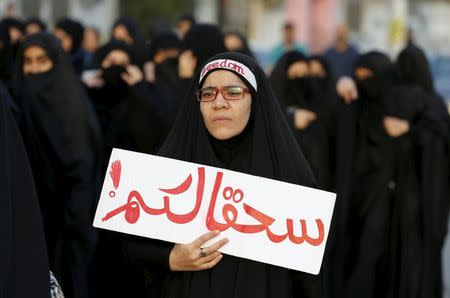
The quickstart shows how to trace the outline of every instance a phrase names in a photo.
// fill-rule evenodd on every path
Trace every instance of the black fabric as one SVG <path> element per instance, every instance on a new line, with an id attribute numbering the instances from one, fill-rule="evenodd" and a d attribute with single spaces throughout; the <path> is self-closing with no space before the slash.
<path id="1" fill-rule="evenodd" d="M 131 45 L 133 50 L 133 55 L 135 58 L 137 65 L 141 66 L 147 61 L 148 57 L 145 38 L 144 37 L 136 21 L 129 17 L 121 17 L 117 19 L 113 26 L 113 31 L 117 26 L 122 25 L 126 28 L 130 36 L 133 40 L 133 44 Z"/>
<path id="2" fill-rule="evenodd" d="M 328 72 L 325 78 L 312 77 L 309 75 L 297 78 L 288 78 L 287 73 L 289 67 L 296 62 L 303 62 L 307 63 L 310 61 L 301 53 L 294 50 L 283 55 L 275 67 L 271 77 L 271 82 L 273 85 L 275 93 L 286 111 L 287 120 L 300 147 L 302 149 L 318 183 L 318 187 L 322 189 L 331 190 L 333 184 L 331 180 L 332 175 L 330 150 L 331 132 L 331 112 L 335 99 L 333 83 Z M 294 124 L 294 115 L 296 109 L 303 109 L 315 113 L 317 118 L 306 128 L 301 130 L 296 128 Z M 322 64 L 324 69 L 328 69 L 325 61 L 314 58 Z"/>
<path id="3" fill-rule="evenodd" d="M 424 122 L 429 134 L 422 134 L 425 144 L 422 155 L 422 192 L 424 196 L 421 203 L 423 222 L 423 269 L 421 278 L 421 297 L 442 297 L 442 249 L 445 236 L 447 232 L 447 224 L 450 205 L 449 187 L 450 183 L 449 172 L 450 166 L 450 118 L 443 99 L 435 90 L 429 64 L 423 51 L 413 45 L 409 45 L 399 54 L 396 65 L 403 84 L 414 91 L 415 96 L 421 96 L 424 100 L 427 113 Z"/>
<path id="4" fill-rule="evenodd" d="M 227 168 L 250 174 L 308 186 L 315 186 L 313 175 L 284 118 L 281 110 L 263 71 L 250 57 L 239 53 L 223 53 L 210 58 L 209 62 L 216 59 L 231 59 L 244 64 L 254 73 L 257 81 L 258 91 L 252 94 L 252 110 L 249 124 L 241 135 L 225 141 L 212 140 L 205 126 L 195 94 L 196 90 L 201 87 L 197 83 L 192 85 L 175 123 L 170 133 L 158 154 L 166 157 L 208 165 Z M 171 272 L 163 277 L 161 297 L 293 297 L 293 288 L 302 289 L 296 297 L 315 297 L 313 293 L 320 290 L 320 283 L 317 277 L 311 277 L 306 274 L 227 255 L 212 269 L 196 272 Z M 130 237 L 127 246 L 128 255 L 134 262 L 146 265 L 149 269 L 158 270 L 158 264 L 164 264 L 163 269 L 168 267 L 168 258 L 172 244 L 149 240 L 145 241 Z M 150 253 L 145 255 L 131 253 L 143 245 Z M 199 72 L 194 79 L 198 82 Z M 166 255 L 165 261 L 159 258 Z M 151 251 L 160 251 L 155 254 Z"/>
<path id="5" fill-rule="evenodd" d="M 15 47 L 11 43 L 9 32 L 9 23 L 4 20 L 0 22 L 0 78 L 10 89 L 12 86 L 12 80 L 13 66 L 15 55 Z"/>
<path id="6" fill-rule="evenodd" d="M 50 293 L 49 268 L 41 215 L 32 174 L 24 146 L 13 115 L 5 103 L 2 95 L 0 99 L 0 186 L 1 190 L 0 203 L 0 236 L 2 240 L 0 247 L 0 295 L 4 297 L 15 298 L 27 297 L 48 298 Z M 0 94 L 5 94 L 7 90 L 1 90 Z"/>
<path id="7" fill-rule="evenodd" d="M 178 37 L 174 32 L 170 31 L 166 30 L 168 31 L 163 31 L 159 32 L 152 38 L 149 50 L 149 58 L 152 60 L 156 53 L 157 54 L 159 50 L 173 49 L 179 49 L 181 45 L 181 42 Z"/>
<path id="8" fill-rule="evenodd" d="M 96 67 L 101 67 L 102 60 L 103 61 L 106 57 L 106 56 L 114 50 L 118 50 L 122 51 L 126 53 L 130 59 L 131 64 L 132 64 L 136 63 L 134 54 L 133 49 L 130 45 L 126 44 L 124 41 L 113 39 L 110 40 L 110 41 L 98 49 L 95 54 Z"/>
<path id="9" fill-rule="evenodd" d="M 178 58 L 170 58 L 155 66 L 155 79 L 154 88 L 155 98 L 159 101 L 159 105 L 163 112 L 162 120 L 164 121 L 165 131 L 164 135 L 167 135 L 176 118 L 180 106 L 184 98 L 180 90 L 185 90 L 189 87 L 184 87 L 177 89 L 181 84 L 178 74 Z"/>
<path id="10" fill-rule="evenodd" d="M 354 68 L 363 67 L 373 71 L 373 76 L 361 81 L 357 81 L 359 97 L 359 111 L 354 124 L 356 128 L 351 141 L 354 148 L 347 147 L 344 149 L 353 152 L 353 160 L 350 172 L 346 175 L 351 175 L 352 184 L 350 189 L 351 197 L 348 214 L 355 214 L 348 222 L 348 233 L 352 236 L 350 254 L 353 260 L 346 263 L 348 271 L 348 285 L 346 297 L 375 297 L 375 295 L 387 296 L 389 285 L 389 274 L 388 259 L 391 207 L 389 198 L 394 196 L 388 186 L 390 179 L 394 179 L 390 164 L 391 158 L 389 142 L 390 138 L 385 134 L 382 125 L 383 109 L 382 100 L 387 91 L 382 84 L 383 78 L 392 68 L 392 64 L 387 56 L 379 52 L 370 52 L 360 56 Z"/>
<path id="11" fill-rule="evenodd" d="M 374 72 L 374 77 L 358 82 L 366 98 L 360 98 L 361 103 L 357 131 L 358 140 L 354 157 L 353 171 L 356 176 L 352 188 L 352 213 L 356 215 L 348 225 L 352 226 L 354 249 L 352 254 L 354 262 L 349 280 L 347 297 L 432 297 L 439 297 L 423 290 L 430 273 L 426 269 L 428 263 L 424 248 L 431 244 L 427 239 L 427 217 L 429 216 L 430 196 L 433 192 L 429 187 L 430 181 L 427 177 L 430 173 L 431 153 L 434 149 L 431 125 L 433 118 L 426 101 L 426 96 L 416 87 L 396 81 L 388 58 L 380 53 L 369 53 L 361 57 L 356 67 L 366 67 Z M 411 127 L 407 133 L 399 137 L 390 137 L 386 132 L 382 123 L 384 116 L 391 116 L 407 121 Z M 437 185 L 442 184 L 442 176 L 436 177 L 439 181 Z M 448 164 L 448 160 L 440 159 L 440 161 Z"/>
<path id="12" fill-rule="evenodd" d="M 182 46 L 182 51 L 188 50 L 192 51 L 197 60 L 196 71 L 198 71 L 203 64 L 211 57 L 219 53 L 227 51 L 224 44 L 224 36 L 221 30 L 218 26 L 214 25 L 206 24 L 197 24 L 192 26 L 184 38 Z"/>
<path id="13" fill-rule="evenodd" d="M 72 19 L 66 18 L 61 20 L 60 20 L 56 23 L 55 27 L 56 29 L 60 29 L 67 33 L 71 38 L 72 40 L 72 47 L 69 52 L 72 54 L 76 52 L 81 48 L 83 40 L 84 30 L 84 26 L 79 22 Z"/>
<path id="14" fill-rule="evenodd" d="M 44 222 L 50 267 L 64 288 L 66 297 L 88 297 L 88 272 L 95 245 L 96 235 L 92 225 L 94 210 L 99 188 L 98 180 L 100 155 L 98 151 L 100 137 L 96 120 L 93 111 L 71 66 L 57 39 L 47 33 L 38 33 L 29 37 L 23 42 L 18 58 L 18 68 L 16 80 L 16 89 L 21 114 L 20 126 L 32 168 Z M 43 48 L 53 62 L 53 68 L 45 73 L 24 75 L 22 71 L 24 50 L 31 46 L 38 46 Z"/>
<path id="15" fill-rule="evenodd" d="M 9 28 L 15 28 L 24 33 L 25 29 L 24 22 L 21 20 L 16 18 L 10 17 L 9 17 L 1 20 L 1 22 L 7 26 Z"/>
<path id="16" fill-rule="evenodd" d="M 241 48 L 236 50 L 236 51 L 254 58 L 253 52 L 251 50 L 249 46 L 248 41 L 245 35 L 237 31 L 230 31 L 232 32 L 227 32 L 225 35 L 225 37 L 230 35 L 238 37 L 241 40 L 242 46 Z"/>

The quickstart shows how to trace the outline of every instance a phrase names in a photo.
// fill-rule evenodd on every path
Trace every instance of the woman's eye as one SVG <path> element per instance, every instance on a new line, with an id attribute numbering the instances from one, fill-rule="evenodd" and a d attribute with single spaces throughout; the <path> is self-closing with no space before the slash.
<path id="1" fill-rule="evenodd" d="M 215 93 L 216 92 L 211 91 L 207 90 L 209 91 L 202 91 L 202 97 L 211 98 L 209 97 L 214 97 Z"/>
<path id="2" fill-rule="evenodd" d="M 238 96 L 242 94 L 242 90 L 239 88 L 231 88 L 227 90 L 227 93 L 232 96 Z"/>

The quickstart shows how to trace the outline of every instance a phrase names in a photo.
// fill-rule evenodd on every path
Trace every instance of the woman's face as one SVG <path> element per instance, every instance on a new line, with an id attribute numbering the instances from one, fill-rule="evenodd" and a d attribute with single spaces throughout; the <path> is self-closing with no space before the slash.
<path id="1" fill-rule="evenodd" d="M 130 45 L 132 45 L 134 42 L 133 38 L 131 37 L 127 29 L 124 25 L 118 24 L 114 29 L 112 35 L 114 39 L 120 40 Z"/>
<path id="2" fill-rule="evenodd" d="M 23 56 L 24 56 L 22 69 L 25 76 L 29 74 L 35 74 L 44 73 L 50 71 L 53 67 L 53 62 L 48 55 L 46 51 L 42 48 L 38 46 L 30 46 L 25 49 Z"/>
<path id="3" fill-rule="evenodd" d="M 69 52 L 72 50 L 73 46 L 73 40 L 71 36 L 66 32 L 64 30 L 56 28 L 54 32 L 55 36 L 59 39 L 63 48 L 65 52 Z"/>
<path id="4" fill-rule="evenodd" d="M 218 92 L 216 99 L 210 102 L 200 102 L 200 108 L 206 128 L 213 137 L 219 140 L 226 140 L 238 135 L 243 131 L 249 121 L 251 109 L 252 98 L 249 93 L 244 93 L 243 99 L 237 100 L 228 100 L 224 98 L 222 94 Z M 202 88 L 212 87 L 221 88 L 228 86 L 240 86 L 246 88 L 246 86 L 240 78 L 232 72 L 224 70 L 217 70 L 208 75 L 205 80 Z"/>

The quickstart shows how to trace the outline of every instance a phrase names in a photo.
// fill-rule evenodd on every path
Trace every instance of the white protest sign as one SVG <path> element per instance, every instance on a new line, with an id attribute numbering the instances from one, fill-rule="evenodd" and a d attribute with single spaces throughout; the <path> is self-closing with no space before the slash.
<path id="1" fill-rule="evenodd" d="M 94 227 L 182 244 L 189 243 L 210 230 L 221 230 L 220 238 L 228 237 L 230 241 L 221 249 L 222 253 L 314 274 L 319 274 L 335 201 L 335 194 L 310 188 L 223 169 L 123 150 L 113 149 L 94 221 Z"/>

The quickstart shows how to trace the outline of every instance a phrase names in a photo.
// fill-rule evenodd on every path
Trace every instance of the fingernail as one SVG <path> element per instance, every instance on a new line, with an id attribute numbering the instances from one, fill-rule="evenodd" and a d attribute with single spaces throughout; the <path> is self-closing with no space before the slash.
<path id="1" fill-rule="evenodd" d="M 215 230 L 214 233 L 215 234 L 217 235 L 221 232 L 219 230 Z"/>
<path id="2" fill-rule="evenodd" d="M 226 237 L 224 240 L 225 243 L 228 243 L 229 241 L 228 237 L 227 239 Z"/>

